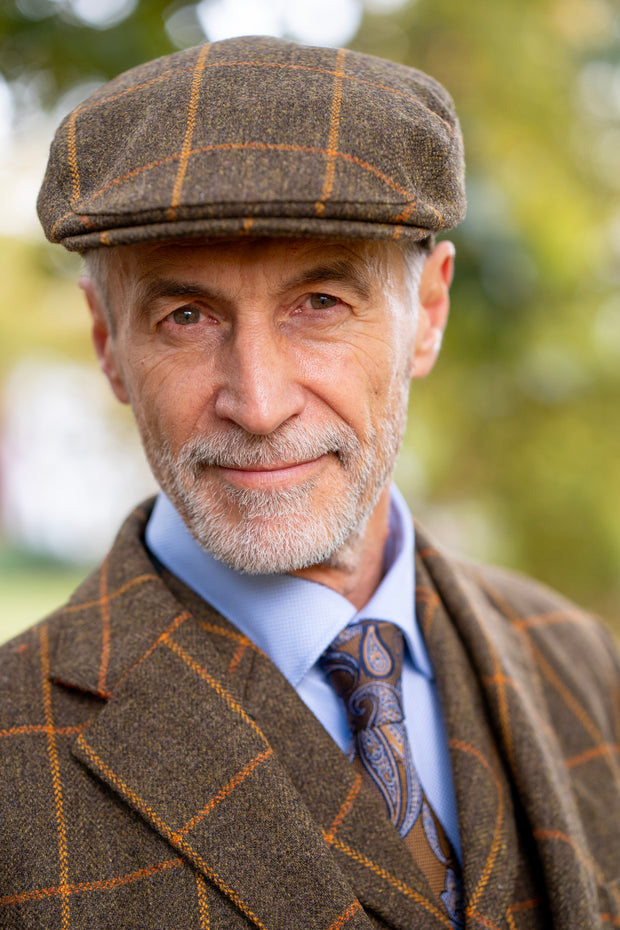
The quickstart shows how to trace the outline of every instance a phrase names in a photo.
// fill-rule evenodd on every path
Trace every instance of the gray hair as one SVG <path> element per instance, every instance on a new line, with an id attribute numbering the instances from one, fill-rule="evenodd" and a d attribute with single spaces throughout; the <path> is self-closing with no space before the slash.
<path id="1" fill-rule="evenodd" d="M 402 240 L 397 243 L 399 247 L 405 263 L 407 275 L 407 289 L 409 297 L 410 309 L 417 315 L 419 304 L 419 288 L 424 265 L 434 246 L 434 241 L 430 238 L 421 241 L 409 240 Z"/>
<path id="2" fill-rule="evenodd" d="M 115 322 L 111 307 L 109 284 L 109 262 L 111 249 L 103 247 L 88 250 L 83 256 L 84 268 L 87 278 L 92 282 L 98 295 L 108 323 L 113 333 Z"/>

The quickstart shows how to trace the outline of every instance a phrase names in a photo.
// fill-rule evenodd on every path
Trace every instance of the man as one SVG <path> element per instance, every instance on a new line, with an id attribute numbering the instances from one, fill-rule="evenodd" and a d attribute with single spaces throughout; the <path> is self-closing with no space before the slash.
<path id="1" fill-rule="evenodd" d="M 550 592 L 512 575 L 447 558 L 417 527 L 414 535 L 407 509 L 390 479 L 404 430 L 409 383 L 432 370 L 446 325 L 454 249 L 434 234 L 458 222 L 464 212 L 462 141 L 450 98 L 434 80 L 412 69 L 351 52 L 308 48 L 270 38 L 242 38 L 184 51 L 123 74 L 75 109 L 57 133 L 38 207 L 47 236 L 87 256 L 83 285 L 92 315 L 95 352 L 118 400 L 131 404 L 162 495 L 130 516 L 104 564 L 52 618 L 5 647 L 2 656 L 4 783 L 0 925 L 15 928 L 371 928 L 595 928 L 620 924 L 620 672 L 609 638 L 596 622 Z"/>

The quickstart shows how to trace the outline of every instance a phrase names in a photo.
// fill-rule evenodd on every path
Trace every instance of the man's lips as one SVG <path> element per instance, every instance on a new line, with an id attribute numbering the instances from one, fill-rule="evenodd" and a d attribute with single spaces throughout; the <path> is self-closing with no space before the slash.
<path id="1" fill-rule="evenodd" d="M 216 466 L 217 473 L 228 483 L 238 487 L 247 488 L 265 488 L 295 484 L 308 478 L 320 468 L 328 457 L 327 453 L 315 459 L 293 463 L 280 463 L 253 465 L 248 467 L 229 466 L 231 467 Z"/>

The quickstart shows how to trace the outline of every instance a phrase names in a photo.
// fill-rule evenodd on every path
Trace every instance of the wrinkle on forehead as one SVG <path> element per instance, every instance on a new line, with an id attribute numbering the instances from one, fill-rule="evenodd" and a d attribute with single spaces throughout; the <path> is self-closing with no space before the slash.
<path id="1" fill-rule="evenodd" d="M 163 252 L 172 258 L 176 257 L 180 258 L 189 251 L 203 254 L 205 258 L 222 259 L 233 261 L 237 256 L 240 261 L 252 262 L 260 260 L 261 256 L 280 255 L 296 260 L 300 260 L 306 257 L 310 260 L 314 254 L 324 255 L 328 251 L 334 255 L 350 255 L 353 261 L 367 263 L 370 268 L 389 260 L 392 255 L 400 255 L 401 251 L 397 244 L 389 242 L 373 242 L 332 239 L 245 237 L 232 239 L 182 239 L 115 247 L 114 251 L 141 256 L 147 260 L 154 259 Z"/>
<path id="2" fill-rule="evenodd" d="M 128 245 L 95 250 L 100 254 L 86 257 L 86 267 L 108 309 L 112 324 L 120 309 L 129 300 L 143 300 L 143 293 L 155 270 L 162 269 L 161 278 L 169 277 L 163 267 L 177 265 L 187 273 L 186 283 L 192 286 L 191 269 L 193 265 L 238 264 L 239 271 L 265 261 L 265 269 L 281 266 L 280 277 L 286 287 L 321 279 L 346 282 L 355 287 L 363 298 L 368 298 L 375 286 L 393 292 L 402 290 L 405 301 L 415 313 L 417 306 L 417 290 L 423 261 L 404 252 L 398 243 L 331 239 L 245 237 L 232 239 L 178 239 Z M 285 277 L 299 266 L 299 274 Z"/>

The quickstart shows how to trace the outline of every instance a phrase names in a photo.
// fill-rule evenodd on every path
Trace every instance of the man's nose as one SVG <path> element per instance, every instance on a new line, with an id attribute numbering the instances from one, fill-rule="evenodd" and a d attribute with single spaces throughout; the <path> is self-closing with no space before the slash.
<path id="1" fill-rule="evenodd" d="M 304 389 L 296 376 L 296 367 L 291 348 L 285 339 L 268 325 L 237 326 L 223 352 L 220 371 L 221 379 L 215 402 L 215 411 L 218 417 L 233 421 L 249 433 L 266 435 L 272 432 L 292 417 L 301 413 L 305 403 Z"/>

